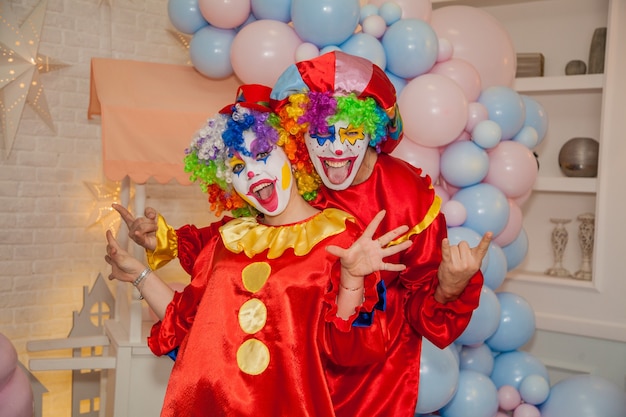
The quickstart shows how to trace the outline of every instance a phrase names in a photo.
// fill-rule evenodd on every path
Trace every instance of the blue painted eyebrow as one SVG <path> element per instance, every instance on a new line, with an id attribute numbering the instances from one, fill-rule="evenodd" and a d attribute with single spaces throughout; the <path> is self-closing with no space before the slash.
<path id="1" fill-rule="evenodd" d="M 324 135 L 318 134 L 312 134 L 310 135 L 311 137 L 316 139 L 319 146 L 323 146 L 327 141 L 334 142 L 336 138 L 335 135 L 335 127 L 336 126 L 332 125 L 328 127 L 328 133 Z"/>

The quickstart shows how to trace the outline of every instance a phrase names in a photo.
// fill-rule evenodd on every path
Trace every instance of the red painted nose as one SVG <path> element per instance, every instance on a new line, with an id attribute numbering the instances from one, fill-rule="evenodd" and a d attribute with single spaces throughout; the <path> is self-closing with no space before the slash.
<path id="1" fill-rule="evenodd" d="M 247 175 L 248 177 L 249 178 L 250 178 L 254 177 L 254 173 L 251 171 L 249 171 Z"/>
<path id="2" fill-rule="evenodd" d="M 344 153 L 343 152 L 341 149 L 337 149 L 336 151 L 335 149 L 335 154 L 339 156 L 340 156 Z"/>

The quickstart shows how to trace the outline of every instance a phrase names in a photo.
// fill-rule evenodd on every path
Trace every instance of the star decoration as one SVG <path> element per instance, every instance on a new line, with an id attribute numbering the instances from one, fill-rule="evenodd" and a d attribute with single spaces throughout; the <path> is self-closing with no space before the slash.
<path id="1" fill-rule="evenodd" d="M 38 53 L 41 32 L 43 25 L 47 4 L 47 0 L 42 0 L 21 25 L 17 26 L 16 21 L 6 2 L 0 2 L 0 119 L 4 141 L 3 148 L 7 156 L 10 152 L 14 141 L 25 104 L 28 103 L 33 109 L 54 132 L 54 127 L 40 78 L 40 74 L 56 70 L 66 65 Z"/>
<path id="2" fill-rule="evenodd" d="M 91 212 L 87 222 L 89 228 L 100 225 L 104 231 L 109 230 L 118 230 L 121 219 L 120 215 L 110 206 L 114 203 L 121 204 L 121 184 L 118 182 L 106 181 L 101 184 L 90 182 L 84 182 L 85 186 L 89 189 L 94 199 Z M 132 191 L 130 197 L 132 200 L 133 195 Z"/>
<path id="3" fill-rule="evenodd" d="M 167 29 L 168 33 L 176 39 L 181 46 L 182 47 L 183 47 L 187 52 L 190 46 L 191 36 L 186 35 L 180 32 L 169 29 Z M 191 65 L 192 63 L 190 59 L 189 59 L 186 64 Z"/>

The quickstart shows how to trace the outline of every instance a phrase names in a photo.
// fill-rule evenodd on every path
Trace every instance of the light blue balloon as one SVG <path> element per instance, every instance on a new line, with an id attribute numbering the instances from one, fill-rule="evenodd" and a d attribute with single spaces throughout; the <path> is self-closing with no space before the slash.
<path id="1" fill-rule="evenodd" d="M 513 138 L 512 140 L 516 142 L 520 143 L 529 149 L 533 149 L 538 143 L 538 136 L 537 132 L 534 127 L 530 126 L 523 126 L 520 130 Z"/>
<path id="2" fill-rule="evenodd" d="M 507 226 L 510 209 L 507 198 L 504 193 L 495 186 L 485 183 L 480 183 L 458 190 L 452 197 L 452 199 L 460 202 L 466 208 L 467 216 L 465 223 L 461 226 L 469 227 L 482 235 L 489 231 L 493 232 L 495 237 Z"/>
<path id="3" fill-rule="evenodd" d="M 402 8 L 396 3 L 392 1 L 389 1 L 382 4 L 379 9 L 379 14 L 383 19 L 386 23 L 388 27 L 389 26 L 400 20 L 402 16 Z"/>
<path id="4" fill-rule="evenodd" d="M 528 251 L 528 247 L 529 243 L 527 234 L 523 226 L 517 237 L 510 243 L 502 247 L 504 253 L 507 260 L 507 266 L 508 272 L 516 268 L 523 262 L 526 257 Z"/>
<path id="5" fill-rule="evenodd" d="M 461 370 L 459 374 L 459 381 L 457 391 L 451 401 L 439 411 L 442 417 L 491 417 L 495 415 L 498 410 L 498 406 L 497 389 L 491 380 L 486 376 L 481 373 L 470 370 Z"/>
<path id="6" fill-rule="evenodd" d="M 291 0 L 250 0 L 251 10 L 256 19 L 265 19 L 276 20 L 285 23 L 291 22 Z"/>
<path id="7" fill-rule="evenodd" d="M 387 69 L 392 73 L 402 78 L 411 79 L 428 72 L 436 62 L 439 47 L 437 35 L 432 27 L 427 23 L 421 20 L 412 18 L 410 19 L 402 19 L 389 26 L 382 38 L 382 43 L 387 55 Z"/>
<path id="8" fill-rule="evenodd" d="M 502 352 L 517 350 L 528 342 L 534 334 L 536 329 L 534 312 L 529 302 L 519 295 L 509 292 L 501 292 L 496 294 L 500 305 L 500 311 L 499 324 L 496 331 L 485 342 L 492 350 Z"/>
<path id="9" fill-rule="evenodd" d="M 420 375 L 418 393 L 418 400 L 416 408 L 416 413 L 429 413 L 438 410 L 449 402 L 456 391 L 459 377 L 459 368 L 455 353 L 452 351 L 453 347 L 449 346 L 443 349 L 439 348 L 423 337 L 422 342 L 420 365 Z"/>
<path id="10" fill-rule="evenodd" d="M 523 379 L 530 375 L 537 374 L 549 381 L 549 377 L 547 369 L 543 363 L 535 356 L 525 351 L 512 351 L 500 353 L 494 358 L 494 368 L 490 378 L 498 389 L 505 385 L 509 385 L 518 390 Z"/>
<path id="11" fill-rule="evenodd" d="M 168 0 L 168 16 L 173 26 L 179 31 L 185 34 L 193 34 L 203 27 L 208 26 L 208 23 L 201 13 L 198 4 L 198 0 Z"/>
<path id="12" fill-rule="evenodd" d="M 406 85 L 407 85 L 408 81 L 391 73 L 387 71 L 385 71 L 385 73 L 394 86 L 396 91 L 396 97 L 399 97 L 402 91 Z"/>
<path id="13" fill-rule="evenodd" d="M 483 343 L 476 346 L 463 346 L 463 347 L 460 353 L 460 370 L 472 370 L 483 374 L 487 376 L 490 376 L 493 370 L 494 364 L 494 358 L 492 352 L 488 346 Z"/>
<path id="14" fill-rule="evenodd" d="M 499 325 L 500 309 L 499 302 L 494 292 L 484 285 L 482 286 L 479 301 L 479 305 L 474 311 L 468 325 L 463 332 L 454 342 L 466 345 L 474 345 L 481 344 L 495 332 Z"/>
<path id="15" fill-rule="evenodd" d="M 362 6 L 360 10 L 360 14 L 359 23 L 361 23 L 362 24 L 365 19 L 370 16 L 377 15 L 378 15 L 378 6 L 377 6 L 373 4 L 367 4 Z"/>
<path id="16" fill-rule="evenodd" d="M 548 398 L 550 391 L 549 383 L 542 375 L 532 374 L 527 376 L 522 380 L 518 391 L 519 391 L 521 397 L 524 402 L 529 404 L 536 405 L 542 404 Z"/>
<path id="17" fill-rule="evenodd" d="M 233 74 L 233 69 L 231 64 L 230 55 L 231 48 L 236 32 L 234 29 L 221 29 L 210 26 L 206 26 L 195 33 L 190 42 L 189 51 L 191 61 L 197 71 L 211 79 L 219 79 L 227 77 Z"/>
<path id="18" fill-rule="evenodd" d="M 322 55 L 329 52 L 336 51 L 341 51 L 341 49 L 339 46 L 335 45 L 329 45 L 325 47 L 320 49 L 319 55 Z"/>
<path id="19" fill-rule="evenodd" d="M 502 137 L 502 130 L 499 124 L 492 120 L 483 120 L 477 124 L 472 132 L 472 141 L 484 149 L 490 149 L 496 146 L 500 141 Z"/>
<path id="20" fill-rule="evenodd" d="M 440 158 L 440 173 L 447 183 L 458 188 L 466 187 L 480 183 L 487 175 L 489 168 L 489 156 L 485 150 L 471 141 L 461 141 L 452 143 L 445 148 Z"/>
<path id="21" fill-rule="evenodd" d="M 373 36 L 365 33 L 356 33 L 338 47 L 344 52 L 367 59 L 384 70 L 386 66 L 386 58 L 384 49 L 380 41 Z"/>
<path id="22" fill-rule="evenodd" d="M 310 42 L 321 48 L 330 45 L 339 45 L 348 39 L 355 31 L 359 23 L 360 11 L 359 0 L 292 0 L 291 17 L 295 31 L 304 42 Z"/>
<path id="23" fill-rule="evenodd" d="M 622 389 L 612 382 L 602 377 L 593 375 L 577 375 L 557 382 L 551 389 L 548 399 L 539 407 L 542 417 L 626 417 L 626 395 Z"/>
<path id="24" fill-rule="evenodd" d="M 485 106 L 488 111 L 489 119 L 495 121 L 502 128 L 502 140 L 508 140 L 514 137 L 517 132 L 523 127 L 526 116 L 524 102 L 520 94 L 511 88 L 504 86 L 491 86 L 482 91 L 477 101 Z"/>
<path id="25" fill-rule="evenodd" d="M 542 142 L 545 137 L 549 124 L 547 112 L 539 102 L 530 96 L 521 95 L 525 109 L 525 118 L 524 125 L 532 127 L 536 130 L 538 139 L 537 144 L 538 145 Z"/>
<path id="26" fill-rule="evenodd" d="M 500 245 L 492 241 L 489 246 L 488 252 L 489 260 L 487 266 L 483 272 L 484 285 L 495 291 L 500 287 L 506 278 L 507 268 L 507 259 Z"/>

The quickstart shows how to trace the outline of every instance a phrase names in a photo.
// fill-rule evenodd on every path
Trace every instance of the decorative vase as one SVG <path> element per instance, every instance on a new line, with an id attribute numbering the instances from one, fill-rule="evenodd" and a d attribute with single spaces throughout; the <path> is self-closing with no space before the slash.
<path id="1" fill-rule="evenodd" d="M 569 177 L 597 177 L 598 163 L 599 143 L 595 139 L 586 137 L 576 137 L 568 140 L 560 149 L 558 157 L 559 166 L 564 174 Z"/>
<path id="2" fill-rule="evenodd" d="M 607 31 L 606 27 L 595 28 L 592 38 L 590 46 L 588 70 L 588 74 L 598 74 L 604 72 L 605 51 L 606 45 Z"/>
<path id="3" fill-rule="evenodd" d="M 572 219 L 551 218 L 550 220 L 555 226 L 551 235 L 551 241 L 554 258 L 554 265 L 546 271 L 547 275 L 562 277 L 570 277 L 571 273 L 562 265 L 563 257 L 568 240 L 568 232 L 564 225 L 570 222 Z"/>
<path id="4" fill-rule="evenodd" d="M 582 254 L 580 270 L 573 275 L 575 279 L 586 280 L 591 280 L 592 276 L 592 268 L 591 264 L 594 242 L 594 222 L 595 216 L 591 213 L 586 213 L 578 216 L 577 219 L 580 221 L 578 237 Z"/>

